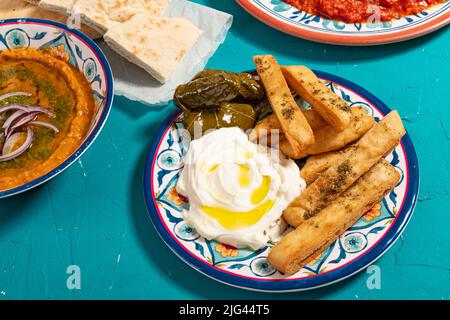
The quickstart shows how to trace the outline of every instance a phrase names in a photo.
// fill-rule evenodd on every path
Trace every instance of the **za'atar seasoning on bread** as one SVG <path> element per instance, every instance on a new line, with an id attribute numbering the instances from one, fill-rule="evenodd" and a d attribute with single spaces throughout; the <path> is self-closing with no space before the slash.
<path id="1" fill-rule="evenodd" d="M 283 216 L 290 225 L 296 227 L 316 214 L 328 205 L 355 182 L 360 177 L 397 145 L 406 132 L 397 111 L 391 111 L 385 118 L 375 125 L 359 140 L 354 144 L 347 147 L 346 151 L 339 155 L 332 166 L 329 168 L 303 192 L 300 196 L 296 198 L 284 212 Z"/>

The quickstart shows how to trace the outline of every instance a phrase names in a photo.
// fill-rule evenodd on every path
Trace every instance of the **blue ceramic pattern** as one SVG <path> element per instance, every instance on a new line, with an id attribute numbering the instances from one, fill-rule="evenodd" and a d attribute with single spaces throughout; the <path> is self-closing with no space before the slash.
<path id="1" fill-rule="evenodd" d="M 154 191 L 153 196 L 146 181 L 146 200 L 151 213 L 153 197 L 162 216 L 162 220 L 151 214 L 154 223 L 157 227 L 162 223 L 167 224 L 169 229 L 176 230 L 170 234 L 164 234 L 163 238 L 169 236 L 176 239 L 179 244 L 173 244 L 180 250 L 187 250 L 197 256 L 199 264 L 202 260 L 217 270 L 223 270 L 238 277 L 263 280 L 284 279 L 298 282 L 297 283 L 278 287 L 272 284 L 260 283 L 244 286 L 266 290 L 277 290 L 283 287 L 287 290 L 307 288 L 302 279 L 313 279 L 322 275 L 327 276 L 330 271 L 338 272 L 340 268 L 349 263 L 355 263 L 366 253 L 370 251 L 377 242 L 389 233 L 390 228 L 393 224 L 403 226 L 403 221 L 394 222 L 399 210 L 403 203 L 401 220 L 408 219 L 414 206 L 418 183 L 418 176 L 417 172 L 410 173 L 408 185 L 405 174 L 408 163 L 415 162 L 415 154 L 413 149 L 406 152 L 400 145 L 386 159 L 402 173 L 402 179 L 390 194 L 386 196 L 380 204 L 379 211 L 376 207 L 370 214 L 362 217 L 334 243 L 297 274 L 287 278 L 269 265 L 265 259 L 271 244 L 260 250 L 237 249 L 223 245 L 215 241 L 210 241 L 198 236 L 194 229 L 188 226 L 182 217 L 183 211 L 187 210 L 188 206 L 186 200 L 177 196 L 175 189 L 179 174 L 183 167 L 182 158 L 186 153 L 188 142 L 182 130 L 181 118 L 179 117 L 171 125 L 168 131 L 159 138 L 160 146 L 154 148 L 156 163 L 153 168 L 147 161 L 146 178 L 153 177 Z M 347 82 L 342 85 L 336 82 L 342 79 L 336 77 L 334 81 L 324 80 L 327 86 L 353 106 L 360 106 L 366 109 L 370 114 L 379 119 L 390 110 L 380 103 L 385 110 L 380 111 L 375 108 L 373 99 L 364 96 L 355 92 L 354 88 L 350 89 L 351 82 Z M 324 79 L 331 79 L 331 75 L 318 72 Z M 237 280 L 229 282 L 240 285 L 241 281 Z M 221 279 L 220 271 L 215 278 Z M 301 100 L 297 99 L 299 103 L 305 105 Z M 396 232 L 395 237 L 400 233 Z"/>

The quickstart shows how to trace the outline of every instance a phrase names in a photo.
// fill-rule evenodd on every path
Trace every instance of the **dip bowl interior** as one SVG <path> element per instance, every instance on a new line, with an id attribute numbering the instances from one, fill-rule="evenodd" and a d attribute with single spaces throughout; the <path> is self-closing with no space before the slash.
<path id="1" fill-rule="evenodd" d="M 114 93 L 112 72 L 109 63 L 100 48 L 89 38 L 81 32 L 75 29 L 71 29 L 65 25 L 52 21 L 36 19 L 11 19 L 0 21 L 0 51 L 4 51 L 22 48 L 33 48 L 40 49 L 51 48 L 61 53 L 65 59 L 85 76 L 93 91 L 95 107 L 94 113 L 89 127 L 79 147 L 65 160 L 55 168 L 42 176 L 27 183 L 7 190 L 0 190 L 0 199 L 27 191 L 51 179 L 63 171 L 80 158 L 85 151 L 90 147 L 101 131 L 108 117 L 112 105 Z"/>

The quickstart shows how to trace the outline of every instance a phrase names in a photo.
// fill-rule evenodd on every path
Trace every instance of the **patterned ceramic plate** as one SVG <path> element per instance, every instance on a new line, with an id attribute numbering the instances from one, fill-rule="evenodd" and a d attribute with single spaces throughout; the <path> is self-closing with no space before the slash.
<path id="1" fill-rule="evenodd" d="M 94 93 L 94 100 L 96 104 L 96 111 L 89 130 L 81 146 L 64 162 L 52 171 L 41 177 L 19 187 L 0 192 L 0 198 L 11 196 L 31 189 L 51 179 L 66 169 L 80 157 L 93 143 L 102 129 L 108 117 L 112 104 L 114 94 L 112 73 L 108 61 L 99 47 L 87 36 L 75 29 L 70 29 L 65 25 L 52 21 L 37 19 L 12 19 L 10 20 L 0 20 L 0 50 L 11 50 L 17 48 L 54 48 L 60 51 L 67 61 L 82 72 L 88 80 Z"/>
<path id="2" fill-rule="evenodd" d="M 255 17 L 265 23 L 279 30 L 298 37 L 319 42 L 346 45 L 372 45 L 383 44 L 402 41 L 421 36 L 436 30 L 450 23 L 450 0 L 438 5 L 432 7 L 418 14 L 404 17 L 390 22 L 370 23 L 347 23 L 330 20 L 301 11 L 287 4 L 281 0 L 236 0 L 243 8 Z"/>
<path id="3" fill-rule="evenodd" d="M 265 291 L 292 291 L 305 290 L 330 284 L 348 277 L 374 262 L 391 246 L 403 231 L 413 212 L 417 197 L 419 184 L 419 173 L 416 155 L 410 137 L 406 135 L 399 146 L 386 158 L 401 173 L 402 179 L 391 193 L 365 215 L 319 256 L 295 275 L 287 277 L 273 269 L 266 259 L 270 246 L 257 251 L 238 249 L 213 241 L 209 241 L 203 238 L 182 219 L 181 213 L 188 208 L 188 202 L 177 194 L 175 188 L 182 166 L 182 159 L 188 149 L 186 137 L 178 134 L 183 126 L 180 120 L 182 116 L 176 111 L 166 122 L 161 129 L 148 153 L 144 178 L 145 198 L 152 222 L 165 243 L 183 260 L 195 269 L 221 282 L 242 288 Z M 327 73 L 315 71 L 317 75 L 324 81 L 331 90 L 340 95 L 352 106 L 362 106 L 378 120 L 391 110 L 374 96 L 362 88 L 346 80 Z"/>

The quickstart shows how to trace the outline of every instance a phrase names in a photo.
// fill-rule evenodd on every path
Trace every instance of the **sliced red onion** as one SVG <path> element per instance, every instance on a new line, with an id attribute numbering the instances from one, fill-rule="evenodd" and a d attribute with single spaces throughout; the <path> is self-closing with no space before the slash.
<path id="1" fill-rule="evenodd" d="M 0 101 L 7 99 L 11 97 L 18 96 L 32 96 L 32 94 L 26 92 L 22 92 L 16 91 L 18 92 L 5 93 L 7 94 L 0 95 Z"/>
<path id="2" fill-rule="evenodd" d="M 8 104 L 8 105 L 0 107 L 0 114 L 11 110 L 17 110 L 28 111 L 28 107 L 23 105 L 13 104 Z"/>
<path id="3" fill-rule="evenodd" d="M 54 125 L 50 123 L 43 121 L 32 121 L 28 123 L 32 125 L 37 125 L 46 127 L 53 130 L 55 133 L 59 133 L 59 129 Z"/>
<path id="4" fill-rule="evenodd" d="M 5 134 L 7 140 L 15 130 L 27 124 L 32 121 L 34 121 L 39 113 L 40 112 L 28 112 L 30 113 L 25 113 L 17 118 L 6 128 L 5 129 Z"/>
<path id="5" fill-rule="evenodd" d="M 4 129 L 9 127 L 13 121 L 14 121 L 19 117 L 25 113 L 27 113 L 27 112 L 22 110 L 18 110 L 9 117 L 4 123 L 2 127 Z"/>
<path id="6" fill-rule="evenodd" d="M 26 152 L 31 145 L 33 141 L 34 132 L 31 128 L 27 128 L 27 137 L 23 144 L 13 152 L 6 154 L 2 154 L 0 157 L 0 162 L 4 162 L 12 160 Z M 6 145 L 12 143 L 8 141 L 13 138 L 15 134 L 10 137 L 7 140 L 4 145 L 4 150 Z"/>
<path id="7" fill-rule="evenodd" d="M 12 134 L 5 142 L 2 149 L 2 154 L 5 155 L 11 153 L 12 149 L 16 144 L 17 140 L 23 135 L 24 135 L 28 134 L 25 132 L 19 132 Z"/>
<path id="8" fill-rule="evenodd" d="M 15 129 L 25 125 L 32 121 L 36 118 L 39 113 L 40 112 L 31 112 L 26 114 L 25 114 L 21 117 L 17 119 L 17 121 L 10 127 L 13 127 Z"/>
<path id="9" fill-rule="evenodd" d="M 17 104 L 13 103 L 15 104 L 11 104 L 1 107 L 0 108 L 0 113 L 1 113 L 12 110 L 20 110 L 28 112 L 38 112 L 43 113 L 49 116 L 49 117 L 53 117 L 55 116 L 53 112 L 52 112 L 46 108 L 41 106 L 34 106 L 19 104 Z"/>

